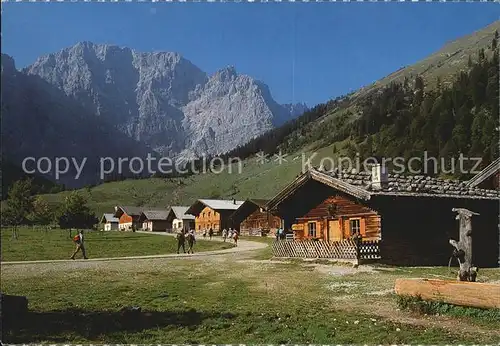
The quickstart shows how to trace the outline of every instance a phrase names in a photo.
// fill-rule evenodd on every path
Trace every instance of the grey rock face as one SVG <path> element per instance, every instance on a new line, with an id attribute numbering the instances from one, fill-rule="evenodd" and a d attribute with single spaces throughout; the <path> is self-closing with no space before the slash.
<path id="1" fill-rule="evenodd" d="M 222 153 L 230 150 L 302 113 L 305 105 L 291 105 L 281 106 L 274 101 L 266 85 L 244 75 L 238 75 L 233 67 L 222 69 L 210 77 L 193 64 L 176 53 L 167 52 L 151 53 L 141 53 L 127 48 L 83 42 L 41 58 L 23 71 L 30 75 L 37 75 L 79 101 L 84 107 L 132 138 L 146 143 L 164 155 L 174 156 L 183 151 L 196 155 Z"/>
<path id="2" fill-rule="evenodd" d="M 273 114 L 261 89 L 254 80 L 247 76 L 237 74 L 234 68 L 226 68 L 215 73 L 198 93 L 195 99 L 187 104 L 182 110 L 185 116 L 183 124 L 187 135 L 187 148 L 199 155 L 204 153 L 217 154 L 226 152 L 264 132 L 273 128 Z"/>

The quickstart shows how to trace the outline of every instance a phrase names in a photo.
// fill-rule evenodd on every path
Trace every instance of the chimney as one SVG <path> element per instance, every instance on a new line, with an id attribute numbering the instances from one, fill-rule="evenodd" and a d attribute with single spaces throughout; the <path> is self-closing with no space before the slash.
<path id="1" fill-rule="evenodd" d="M 233 204 L 237 205 L 236 204 L 236 199 L 233 199 Z"/>
<path id="2" fill-rule="evenodd" d="M 382 189 L 386 187 L 388 183 L 388 175 L 385 167 L 380 164 L 375 164 L 372 168 L 372 176 L 371 174 L 372 183 L 371 185 L 373 190 L 378 190 Z"/>

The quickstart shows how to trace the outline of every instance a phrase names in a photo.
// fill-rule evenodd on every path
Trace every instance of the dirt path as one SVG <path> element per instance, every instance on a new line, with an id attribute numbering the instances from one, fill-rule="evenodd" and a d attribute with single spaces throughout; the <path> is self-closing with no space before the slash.
<path id="1" fill-rule="evenodd" d="M 81 259 L 75 260 L 63 259 L 65 260 L 45 260 L 23 261 L 18 261 L 2 262 L 1 266 L 16 265 L 43 264 L 46 263 L 63 263 L 86 262 L 102 262 L 113 261 L 134 260 L 172 258 L 187 258 L 196 257 L 194 258 L 245 252 L 262 249 L 267 247 L 268 245 L 264 243 L 245 240 L 239 240 L 237 246 L 228 249 L 209 251 L 199 252 L 192 254 L 175 254 L 153 255 L 118 257 L 102 258 L 92 258 L 85 260 Z M 154 234 L 168 236 L 176 236 L 172 234 L 160 232 L 136 232 L 139 233 Z M 202 240 L 209 241 L 217 241 L 222 242 L 222 238 L 215 237 L 210 240 L 208 238 Z"/>

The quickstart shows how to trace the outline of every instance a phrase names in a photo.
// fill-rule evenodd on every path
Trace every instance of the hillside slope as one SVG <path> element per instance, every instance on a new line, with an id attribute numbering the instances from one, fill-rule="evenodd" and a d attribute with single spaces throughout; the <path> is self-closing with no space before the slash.
<path id="1" fill-rule="evenodd" d="M 403 82 L 405 78 L 412 80 L 417 76 L 421 76 L 426 81 L 426 85 L 430 88 L 434 88 L 439 77 L 444 87 L 451 84 L 453 76 L 458 72 L 467 70 L 470 55 L 475 55 L 480 48 L 490 48 L 495 31 L 500 31 L 500 20 L 494 22 L 486 27 L 471 34 L 460 38 L 446 44 L 438 51 L 424 59 L 410 66 L 405 67 L 385 77 L 371 85 L 357 91 L 353 96 L 363 96 L 375 90 L 388 85 L 393 82 Z"/>

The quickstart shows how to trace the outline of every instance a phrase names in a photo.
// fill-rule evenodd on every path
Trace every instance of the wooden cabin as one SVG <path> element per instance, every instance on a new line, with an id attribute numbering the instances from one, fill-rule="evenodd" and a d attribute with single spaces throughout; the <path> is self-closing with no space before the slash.
<path id="1" fill-rule="evenodd" d="M 266 204 L 266 208 L 283 219 L 285 229 L 293 229 L 297 241 L 305 239 L 315 239 L 332 243 L 348 239 L 357 233 L 361 234 L 363 240 L 379 240 L 381 262 L 403 265 L 447 265 L 453 249 L 449 243 L 449 239 L 458 239 L 459 226 L 452 208 L 465 208 L 480 214 L 472 219 L 474 264 L 483 267 L 498 265 L 499 251 L 499 231 L 498 227 L 500 191 L 466 186 L 465 182 L 446 180 L 422 176 L 406 176 L 388 174 L 378 164 L 369 172 L 326 172 L 315 169 L 311 169 L 299 176 Z"/>
<path id="2" fill-rule="evenodd" d="M 258 199 L 248 199 L 230 216 L 233 223 L 242 235 L 258 235 L 258 236 L 270 234 L 274 236 L 278 228 L 281 227 L 281 219 L 277 216 L 273 215 L 269 212 L 265 210 L 265 205 L 270 200 Z"/>
<path id="3" fill-rule="evenodd" d="M 113 213 L 104 213 L 101 218 L 100 222 L 103 226 L 104 231 L 117 230 L 118 228 L 119 223 L 119 219 L 115 217 Z"/>
<path id="4" fill-rule="evenodd" d="M 203 231 L 212 228 L 215 233 L 220 233 L 223 229 L 227 229 L 237 227 L 233 223 L 230 218 L 234 211 L 238 209 L 241 204 L 243 204 L 243 201 L 231 200 L 200 199 L 199 199 L 189 207 L 186 213 L 195 216 L 195 229 L 197 233 L 203 233 Z"/>
<path id="5" fill-rule="evenodd" d="M 138 221 L 142 226 L 142 230 L 147 231 L 161 231 L 165 232 L 169 228 L 169 224 L 167 220 L 168 214 L 168 210 L 146 210 L 141 213 Z"/>
<path id="6" fill-rule="evenodd" d="M 121 230 L 131 231 L 140 229 L 143 226 L 139 220 L 142 212 L 142 208 L 130 206 L 116 206 L 114 216 L 119 219 L 118 229 Z"/>
<path id="7" fill-rule="evenodd" d="M 466 185 L 469 187 L 477 187 L 485 189 L 493 189 L 500 190 L 500 158 L 498 158 L 487 166 L 480 172 L 468 181 L 467 181 Z"/>
<path id="8" fill-rule="evenodd" d="M 195 217 L 192 215 L 186 213 L 189 207 L 185 206 L 172 206 L 169 211 L 167 218 L 168 225 L 169 227 L 169 231 L 176 232 L 180 230 L 188 231 L 195 228 Z"/>

